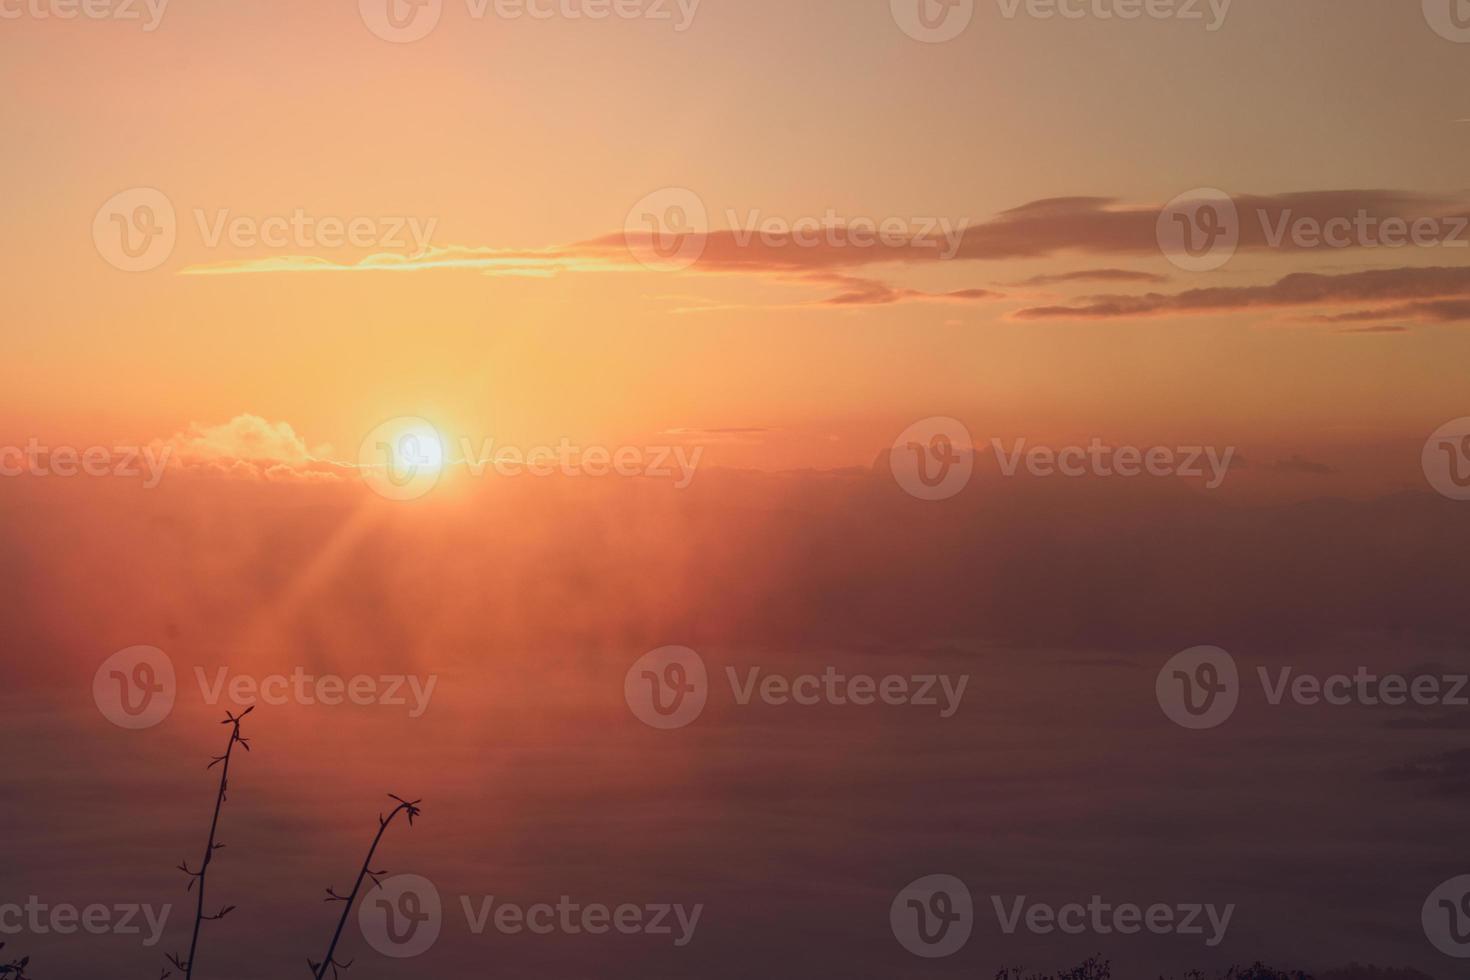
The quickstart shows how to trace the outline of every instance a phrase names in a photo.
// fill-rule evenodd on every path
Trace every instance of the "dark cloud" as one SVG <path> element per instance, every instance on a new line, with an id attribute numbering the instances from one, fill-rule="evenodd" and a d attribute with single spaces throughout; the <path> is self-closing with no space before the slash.
<path id="1" fill-rule="evenodd" d="M 1168 276 L 1140 271 L 1108 268 L 1102 269 L 1082 270 L 1064 273 L 1035 276 L 1022 281 L 1016 285 L 1034 287 L 1058 285 L 1079 282 L 1131 282 L 1160 284 L 1168 280 Z"/>
<path id="2" fill-rule="evenodd" d="M 1394 303 L 1382 310 L 1357 312 L 1326 318 L 1327 322 L 1351 322 L 1419 315 L 1445 322 L 1455 318 L 1470 318 L 1470 267 L 1405 267 L 1338 274 L 1292 273 L 1269 285 L 1199 288 L 1171 294 L 1151 293 L 1137 296 L 1111 295 L 1089 297 L 1076 306 L 1053 306 L 1024 309 L 1014 314 L 1021 319 L 1099 319 L 1140 316 L 1217 314 L 1252 309 L 1272 309 L 1301 306 L 1373 302 Z M 1462 296 L 1466 298 L 1429 301 L 1434 298 Z"/>

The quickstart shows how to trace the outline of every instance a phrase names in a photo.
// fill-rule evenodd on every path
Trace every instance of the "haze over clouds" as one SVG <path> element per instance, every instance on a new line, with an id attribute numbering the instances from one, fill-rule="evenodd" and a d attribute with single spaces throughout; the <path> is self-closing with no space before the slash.
<path id="1" fill-rule="evenodd" d="M 976 979 L 1019 964 L 1050 978 L 1100 955 L 1118 980 L 1215 978 L 1256 961 L 1328 980 L 1450 980 L 1459 975 L 1433 930 L 1470 908 L 1438 889 L 1464 875 L 1470 736 L 1464 705 L 1361 697 L 1359 675 L 1418 690 L 1469 675 L 1470 509 L 1470 194 L 1464 174 L 1470 39 L 1447 0 L 1248 0 L 1196 3 L 785 0 L 112 4 L 0 3 L 0 176 L 8 192 L 0 315 L 0 722 L 0 966 L 25 955 L 36 978 L 181 975 L 199 893 L 193 878 L 220 783 L 225 714 L 249 707 L 250 750 L 232 759 L 208 888 L 197 979 L 278 980 L 322 953 L 390 793 L 424 801 L 420 820 L 391 826 L 369 868 L 431 880 L 447 911 L 435 943 L 416 958 L 384 955 L 360 920 L 395 908 L 359 894 L 336 954 L 348 977 Z M 1033 903 L 1205 903 L 1234 910 L 1217 946 L 1183 934 L 1001 927 L 991 910 L 1020 896 Z M 560 902 L 701 906 L 699 930 L 684 947 L 651 933 L 475 930 L 461 911 Z M 963 949 L 921 961 L 904 942 L 905 886 L 934 873 L 966 881 L 978 913 Z M 159 947 L 116 932 L 8 931 L 13 897 L 73 905 L 149 903 L 174 909 Z M 397 683 L 417 707 L 347 696 Z M 950 699 L 941 708 L 899 698 L 928 680 Z M 124 670 L 111 658 L 142 645 L 166 657 Z"/>

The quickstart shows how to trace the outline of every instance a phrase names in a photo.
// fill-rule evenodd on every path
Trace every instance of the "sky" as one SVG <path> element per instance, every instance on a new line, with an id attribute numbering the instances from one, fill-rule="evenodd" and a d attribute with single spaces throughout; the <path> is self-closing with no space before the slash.
<path id="1" fill-rule="evenodd" d="M 1470 950 L 1432 925 L 1443 888 L 1470 893 L 1460 832 L 1470 779 L 1463 705 L 1276 702 L 1258 676 L 1470 677 L 1462 609 L 1470 541 L 1470 181 L 1470 5 L 1457 0 L 553 0 L 0 0 L 0 184 L 7 188 L 0 253 L 0 742 L 0 885 L 0 962 L 31 954 L 37 977 L 82 975 L 102 961 L 146 976 L 185 945 L 194 906 L 175 864 L 195 861 L 217 789 L 222 713 L 255 705 L 231 780 L 211 898 L 239 909 L 206 925 L 201 976 L 265 980 L 320 954 L 336 914 L 321 889 L 348 884 L 390 793 L 425 802 L 421 821 L 385 835 L 385 866 L 432 881 L 449 909 L 441 939 L 406 970 L 434 976 L 793 977 L 987 976 L 1017 963 L 1055 973 L 1099 954 L 1126 980 L 1265 962 L 1335 980 L 1448 980 Z M 697 941 L 476 933 L 456 909 L 492 895 L 503 901 L 686 902 L 704 907 Z M 1219 946 L 1168 936 L 1008 932 L 987 916 L 992 896 L 1061 903 L 1097 894 L 1115 901 L 1220 903 L 1235 916 Z M 964 678 L 949 715 L 916 705 L 742 701 L 730 677 L 764 673 Z M 166 941 L 7 930 L 7 901 L 146 902 L 172 908 Z M 977 914 L 968 946 L 918 959 L 898 922 L 907 886 L 939 873 L 967 883 Z M 422 709 L 258 693 L 295 674 L 413 681 Z M 1169 692 L 1224 672 L 1233 713 L 1197 730 Z M 356 980 L 410 975 L 363 920 L 346 934 Z M 656 697 L 694 671 L 702 715 L 670 721 Z"/>
<path id="2" fill-rule="evenodd" d="M 728 465 L 762 468 L 864 464 L 914 418 L 958 416 L 984 431 L 1274 441 L 1283 446 L 1426 433 L 1457 414 L 1463 334 L 1452 322 L 1384 320 L 1409 332 L 1366 334 L 1302 320 L 1319 309 L 1224 310 L 1108 319 L 1018 319 L 1017 311 L 1092 294 L 1267 284 L 1295 271 L 1454 265 L 1449 249 L 1249 249 L 1209 275 L 1182 273 L 1145 242 L 1118 253 L 1097 248 L 1079 216 L 1063 217 L 1039 254 L 894 263 L 860 250 L 840 271 L 905 289 L 996 293 L 974 300 L 823 304 L 845 292 L 760 271 L 699 264 L 676 273 L 608 259 L 582 268 L 488 275 L 485 268 L 197 277 L 190 272 L 286 255 L 351 266 L 381 251 L 297 239 L 281 248 L 209 238 L 220 217 L 417 218 L 434 249 L 563 250 L 619 233 L 639 200 L 668 187 L 693 191 L 717 231 L 759 218 L 931 222 L 979 229 L 1015 208 L 1053 198 L 1097 198 L 1145 210 L 1199 187 L 1258 197 L 1338 192 L 1327 212 L 1420 212 L 1381 195 L 1433 194 L 1443 215 L 1464 204 L 1464 50 L 1434 33 L 1412 3 L 1234 3 L 1217 31 L 1206 21 L 1007 18 L 1001 5 L 982 3 L 962 35 L 944 44 L 915 42 L 883 4 L 702 3 L 683 31 L 676 7 L 668 20 L 477 19 L 452 2 L 427 38 L 403 45 L 375 37 L 351 3 L 287 10 L 275 4 L 167 6 L 153 32 L 146 22 L 22 18 L 6 22 L 3 123 L 13 138 L 0 170 L 13 194 L 4 323 L 10 373 L 0 417 L 56 440 L 151 440 L 248 414 L 291 426 L 309 446 L 329 445 L 345 456 L 384 418 L 421 415 L 480 438 L 625 442 L 676 429 L 777 429 L 762 444 L 717 448 Z M 158 188 L 177 212 L 177 245 L 156 270 L 126 274 L 100 258 L 89 230 L 111 196 L 137 187 Z M 1103 267 L 1167 277 L 1164 282 L 1020 284 Z"/>

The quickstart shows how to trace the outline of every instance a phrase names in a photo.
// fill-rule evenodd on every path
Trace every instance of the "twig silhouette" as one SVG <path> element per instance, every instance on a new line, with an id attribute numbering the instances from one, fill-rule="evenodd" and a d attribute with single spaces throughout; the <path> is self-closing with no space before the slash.
<path id="1" fill-rule="evenodd" d="M 0 978 L 7 978 L 7 980 L 28 980 L 25 970 L 29 962 L 29 957 L 24 957 L 5 963 L 0 963 Z M 4 949 L 5 943 L 0 943 L 0 949 Z"/>
<path id="2" fill-rule="evenodd" d="M 184 973 L 185 980 L 191 980 L 194 969 L 201 925 L 203 921 L 222 919 L 236 907 L 228 904 L 212 915 L 204 913 L 206 877 L 214 852 L 225 845 L 215 842 L 222 806 L 227 797 L 229 769 L 234 746 L 238 744 L 248 752 L 250 748 L 248 740 L 240 734 L 240 721 L 255 709 L 253 705 L 237 716 L 226 711 L 227 719 L 220 724 L 231 726 L 230 738 L 224 754 L 212 760 L 206 770 L 222 765 L 219 787 L 207 844 L 200 867 L 197 871 L 190 871 L 185 860 L 178 866 L 190 879 L 188 891 L 198 885 L 196 914 L 189 952 L 186 960 L 176 954 L 167 956 L 168 961 Z M 163 977 L 170 976 L 165 970 Z"/>
<path id="3" fill-rule="evenodd" d="M 324 958 L 320 963 L 307 959 L 315 980 L 323 980 L 329 969 L 335 979 L 338 975 L 338 971 L 350 967 L 353 961 L 338 963 L 334 958 L 336 949 L 355 901 L 365 878 L 369 878 L 377 885 L 381 885 L 380 876 L 387 873 L 383 870 L 373 871 L 371 865 L 375 852 L 388 827 L 400 813 L 406 813 L 410 826 L 420 813 L 419 804 L 421 800 L 407 801 L 393 794 L 388 795 L 399 804 L 385 819 L 380 813 L 378 830 L 350 894 L 343 896 L 328 888 L 326 902 L 344 902 L 344 909 Z"/>

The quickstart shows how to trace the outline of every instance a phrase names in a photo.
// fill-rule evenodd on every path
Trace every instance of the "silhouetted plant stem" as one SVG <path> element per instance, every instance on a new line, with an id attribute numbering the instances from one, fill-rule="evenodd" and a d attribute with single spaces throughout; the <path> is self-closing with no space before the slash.
<path id="1" fill-rule="evenodd" d="M 349 967 L 352 963 L 340 964 L 334 960 L 335 951 L 365 878 L 371 878 L 376 886 L 381 884 L 379 876 L 387 872 L 371 870 L 371 864 L 376 850 L 388 827 L 400 813 L 406 813 L 410 826 L 420 811 L 418 805 L 422 800 L 407 801 L 395 795 L 388 795 L 399 804 L 387 817 L 379 816 L 379 827 L 351 891 L 347 896 L 338 895 L 332 888 L 327 888 L 328 902 L 340 901 L 344 903 L 344 908 L 324 959 L 319 963 L 307 960 L 316 980 L 323 980 L 329 968 L 336 975 L 337 970 Z"/>
<path id="2" fill-rule="evenodd" d="M 0 978 L 11 978 L 11 980 L 29 980 L 25 974 L 25 970 L 29 962 L 29 957 L 23 957 L 17 960 L 13 960 L 8 963 L 0 963 Z M 0 942 L 0 949 L 5 948 L 5 943 Z"/>
<path id="3" fill-rule="evenodd" d="M 226 906 L 212 916 L 204 913 L 206 878 L 214 852 L 225 845 L 216 842 L 217 833 L 222 806 L 227 797 L 229 769 L 234 745 L 240 744 L 246 751 L 250 750 L 248 740 L 240 734 L 240 721 L 254 709 L 252 705 L 237 717 L 227 712 L 227 719 L 220 723 L 231 726 L 230 738 L 224 754 L 212 760 L 207 769 L 211 769 L 216 765 L 222 765 L 219 787 L 205 851 L 198 871 L 190 871 L 184 861 L 178 867 L 191 877 L 189 890 L 198 885 L 196 913 L 190 947 L 187 960 L 176 956 L 168 957 L 175 967 L 183 971 L 186 980 L 191 980 L 195 964 L 201 925 L 204 920 L 216 920 L 224 918 L 235 906 Z"/>

